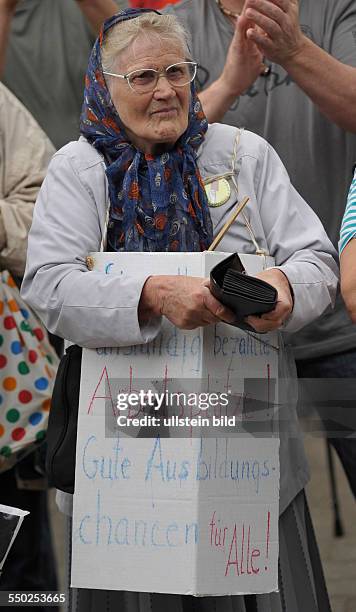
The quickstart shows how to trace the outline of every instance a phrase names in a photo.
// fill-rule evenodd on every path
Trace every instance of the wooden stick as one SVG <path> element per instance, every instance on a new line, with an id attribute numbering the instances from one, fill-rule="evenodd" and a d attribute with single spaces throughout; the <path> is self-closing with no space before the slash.
<path id="1" fill-rule="evenodd" d="M 246 196 L 237 207 L 237 208 L 232 214 L 218 234 L 215 238 L 212 243 L 208 249 L 209 252 L 215 250 L 218 245 L 232 224 L 248 202 L 250 197 Z"/>

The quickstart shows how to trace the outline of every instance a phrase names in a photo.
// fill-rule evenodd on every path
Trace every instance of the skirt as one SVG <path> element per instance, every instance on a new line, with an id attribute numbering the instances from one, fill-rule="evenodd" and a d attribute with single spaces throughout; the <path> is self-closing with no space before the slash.
<path id="1" fill-rule="evenodd" d="M 303 489 L 295 498 L 279 518 L 279 591 L 270 594 L 208 597 L 195 597 L 182 595 L 82 589 L 67 588 L 67 612 L 168 612 L 231 612 L 331 612 L 330 605 L 317 545 L 304 491 Z M 71 541 L 71 518 L 68 522 L 68 566 L 67 578 L 70 585 Z"/>

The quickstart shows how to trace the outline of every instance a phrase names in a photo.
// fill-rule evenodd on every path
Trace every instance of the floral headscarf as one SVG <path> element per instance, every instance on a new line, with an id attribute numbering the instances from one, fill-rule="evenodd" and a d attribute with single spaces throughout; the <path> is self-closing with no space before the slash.
<path id="1" fill-rule="evenodd" d="M 126 9 L 105 22 L 91 53 L 85 83 L 84 99 L 80 125 L 81 134 L 104 156 L 109 187 L 110 206 L 107 243 L 107 249 L 111 251 L 198 251 L 207 249 L 212 240 L 212 224 L 205 191 L 196 161 L 198 149 L 203 141 L 208 125 L 195 91 L 194 83 L 191 84 L 191 97 L 187 129 L 179 139 L 173 149 L 155 156 L 146 154 L 139 150 L 130 142 L 117 110 L 112 101 L 102 72 L 101 57 L 102 41 L 109 29 L 121 22 L 138 17 L 150 9 Z"/>

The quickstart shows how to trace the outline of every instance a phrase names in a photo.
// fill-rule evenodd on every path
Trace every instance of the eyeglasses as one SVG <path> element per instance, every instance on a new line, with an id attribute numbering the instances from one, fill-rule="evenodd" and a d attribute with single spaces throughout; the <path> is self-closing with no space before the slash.
<path id="1" fill-rule="evenodd" d="M 130 88 L 135 92 L 139 94 L 143 94 L 151 92 L 157 87 L 158 79 L 163 74 L 173 87 L 181 87 L 188 84 L 194 80 L 197 70 L 197 63 L 192 61 L 183 61 L 171 65 L 160 70 L 152 69 L 151 68 L 134 70 L 126 74 L 119 74 L 103 71 L 104 76 L 105 75 L 121 78 L 126 80 Z"/>

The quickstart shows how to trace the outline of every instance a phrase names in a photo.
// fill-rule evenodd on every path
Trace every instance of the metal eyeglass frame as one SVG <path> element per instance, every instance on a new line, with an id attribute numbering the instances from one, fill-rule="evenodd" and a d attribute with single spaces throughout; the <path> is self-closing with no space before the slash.
<path id="1" fill-rule="evenodd" d="M 163 74 L 172 87 L 182 87 L 192 82 L 196 76 L 197 70 L 197 62 L 191 61 L 180 61 L 182 62 L 177 62 L 159 70 L 151 68 L 145 68 L 137 69 L 125 74 L 119 74 L 106 71 L 102 71 L 104 75 L 116 77 L 120 78 L 125 79 L 129 86 L 132 91 L 139 94 L 149 93 L 155 89 L 157 85 L 159 77 Z M 145 70 L 154 72 L 157 76 L 156 75 L 156 80 L 151 90 L 147 90 L 146 92 L 140 92 L 135 89 L 130 82 L 130 78 L 133 74 L 145 71 Z M 194 67 L 194 72 L 192 76 L 186 83 L 182 84 L 177 84 L 171 82 L 167 73 L 168 70 L 173 67 L 181 64 L 188 64 Z"/>

